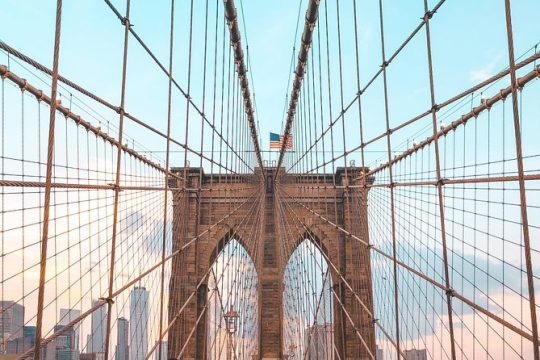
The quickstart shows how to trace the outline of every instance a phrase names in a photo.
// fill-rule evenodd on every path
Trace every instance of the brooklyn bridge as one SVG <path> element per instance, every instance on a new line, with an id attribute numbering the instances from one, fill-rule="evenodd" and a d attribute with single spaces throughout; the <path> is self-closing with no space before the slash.
<path id="1" fill-rule="evenodd" d="M 476 0 L 362 0 L 163 0 L 21 1 L 3 0 L 0 27 L 1 122 L 0 127 L 0 359 L 50 360 L 287 359 L 416 359 L 540 359 L 537 288 L 540 294 L 540 70 L 538 3 L 532 0 Z"/>

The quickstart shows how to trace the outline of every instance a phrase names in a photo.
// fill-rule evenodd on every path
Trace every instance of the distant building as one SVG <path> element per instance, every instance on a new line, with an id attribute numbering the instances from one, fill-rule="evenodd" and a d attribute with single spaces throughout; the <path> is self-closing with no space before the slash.
<path id="1" fill-rule="evenodd" d="M 404 350 L 405 360 L 427 360 L 427 353 L 425 349 L 418 350 L 414 349 L 410 349 L 412 350 Z"/>
<path id="2" fill-rule="evenodd" d="M 12 354 L 21 354 L 34 347 L 35 346 L 36 326 L 23 326 L 23 337 L 11 340 L 7 343 L 7 353 Z"/>
<path id="3" fill-rule="evenodd" d="M 104 353 L 83 353 L 81 354 L 80 355 L 80 360 L 104 360 Z"/>
<path id="4" fill-rule="evenodd" d="M 129 352 L 129 360 L 145 360 L 148 349 L 148 310 L 149 292 L 143 287 L 136 287 L 131 291 L 130 298 L 130 322 L 129 331 L 130 335 Z"/>
<path id="5" fill-rule="evenodd" d="M 66 326 L 72 321 L 78 318 L 81 314 L 81 310 L 71 309 L 60 309 L 60 319 L 58 325 Z M 74 349 L 79 350 L 80 332 L 80 322 L 73 327 L 75 335 L 74 340 Z"/>
<path id="6" fill-rule="evenodd" d="M 23 338 L 24 312 L 24 306 L 21 305 L 13 301 L 0 301 L 0 353 L 7 353 L 7 346 L 10 341 Z"/>
<path id="7" fill-rule="evenodd" d="M 167 360 L 167 356 L 168 346 L 167 348 L 168 343 L 166 341 L 162 341 L 161 344 L 161 360 Z M 160 360 L 159 353 L 159 344 L 157 348 L 156 346 L 155 355 L 155 360 Z"/>
<path id="8" fill-rule="evenodd" d="M 107 310 L 105 305 L 103 305 L 92 313 L 91 320 L 91 333 L 87 337 L 87 342 L 86 353 L 105 353 L 105 347 L 106 325 Z M 100 300 L 94 300 L 91 306 L 95 306 Z"/>
<path id="9" fill-rule="evenodd" d="M 333 324 L 316 324 L 306 329 L 305 340 L 306 358 L 311 359 L 326 359 L 330 360 L 334 359 L 333 348 Z"/>
<path id="10" fill-rule="evenodd" d="M 46 351 L 46 360 L 79 360 L 79 351 L 76 347 L 76 333 L 73 327 L 66 330 L 54 340 L 47 344 Z M 63 325 L 56 325 L 54 329 L 55 334 L 66 327 Z"/>
<path id="11" fill-rule="evenodd" d="M 385 359 L 383 357 L 383 351 L 382 349 L 378 347 L 378 345 L 376 346 L 376 350 L 375 359 L 377 360 L 381 360 Z"/>
<path id="12" fill-rule="evenodd" d="M 129 360 L 129 346 L 128 348 L 129 340 L 129 323 L 127 319 L 122 317 L 117 319 L 117 342 L 115 354 L 115 360 Z"/>

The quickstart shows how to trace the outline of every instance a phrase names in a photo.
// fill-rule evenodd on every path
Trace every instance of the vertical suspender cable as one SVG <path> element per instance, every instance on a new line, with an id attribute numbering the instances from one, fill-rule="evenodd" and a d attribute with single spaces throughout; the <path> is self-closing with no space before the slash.
<path id="1" fill-rule="evenodd" d="M 258 139 L 257 130 L 254 114 L 253 104 L 251 98 L 250 90 L 247 75 L 247 68 L 244 61 L 244 56 L 241 44 L 241 39 L 238 25 L 236 7 L 235 9 L 234 0 L 224 0 L 225 16 L 229 27 L 231 47 L 233 47 L 236 66 L 239 78 L 245 109 L 250 127 L 252 140 L 254 145 L 258 163 L 261 169 L 263 168 L 262 158 Z"/>
<path id="2" fill-rule="evenodd" d="M 121 165 L 123 148 L 122 148 L 124 117 L 124 112 L 127 72 L 127 64 L 128 50 L 130 22 L 129 18 L 130 14 L 130 0 L 127 0 L 126 7 L 126 15 L 122 22 L 124 26 L 124 36 L 123 59 L 122 69 L 121 96 L 119 114 L 119 131 L 117 147 L 116 168 L 116 173 L 114 193 L 113 223 L 112 228 L 111 255 L 109 273 L 108 293 L 107 302 L 107 312 L 105 346 L 104 352 L 105 354 L 105 360 L 108 360 L 110 339 L 113 297 L 114 274 L 116 257 L 116 244 L 118 228 L 118 214 L 120 187 Z"/>
<path id="3" fill-rule="evenodd" d="M 516 67 L 514 53 L 512 21 L 510 0 L 505 0 L 505 10 L 508 46 L 509 63 L 511 79 L 512 104 L 513 112 L 517 167 L 519 188 L 522 226 L 524 247 L 527 275 L 529 298 L 529 303 L 531 315 L 531 321 L 532 337 L 534 360 L 540 360 L 540 352 L 539 345 L 535 295 L 534 272 L 532 262 L 527 206 L 522 147 L 520 121 L 519 114 L 518 97 L 517 99 L 519 84 L 516 77 Z"/>
<path id="4" fill-rule="evenodd" d="M 310 0 L 306 14 L 305 24 L 302 39 L 302 43 L 299 50 L 298 61 L 295 73 L 295 78 L 293 83 L 287 116 L 282 144 L 277 165 L 277 170 L 281 167 L 286 149 L 286 145 L 291 134 L 291 129 L 295 116 L 297 107 L 305 69 L 308 59 L 308 53 L 313 40 L 313 32 L 317 22 L 318 16 L 318 9 L 320 0 Z"/>
<path id="5" fill-rule="evenodd" d="M 36 325 L 36 332 L 34 356 L 34 360 L 39 360 L 41 356 L 40 348 L 42 337 L 44 297 L 47 259 L 47 251 L 50 209 L 51 192 L 54 151 L 54 141 L 57 99 L 58 71 L 59 60 L 62 8 L 62 0 L 57 0 L 53 64 L 50 110 L 49 128 L 46 173 L 46 180 L 44 196 L 43 226 L 41 243 L 40 264 Z"/>
<path id="6" fill-rule="evenodd" d="M 436 171 L 437 181 L 438 204 L 439 212 L 441 236 L 444 266 L 444 272 L 445 284 L 448 289 L 452 289 L 451 285 L 449 271 L 448 254 L 445 214 L 444 198 L 443 183 L 441 173 L 440 148 L 438 139 L 437 118 L 437 106 L 435 100 L 435 93 L 431 46 L 431 40 L 429 22 L 432 14 L 428 9 L 428 1 L 424 0 L 424 6 L 425 14 L 424 18 L 426 33 L 426 42 L 430 91 L 433 135 L 434 139 Z M 451 355 L 453 360 L 456 360 L 456 355 L 454 329 L 453 319 L 452 296 L 452 290 L 447 290 L 446 295 L 450 337 Z"/>
<path id="7" fill-rule="evenodd" d="M 174 18 L 175 0 L 171 0 L 171 4 L 169 46 L 169 64 L 167 116 L 167 130 L 165 172 L 165 186 L 163 210 L 163 227 L 162 250 L 161 278 L 160 281 L 160 306 L 159 323 L 158 356 L 158 360 L 162 360 L 162 345 L 163 329 L 164 297 L 165 275 L 165 265 L 166 249 L 168 213 L 168 196 L 169 192 L 168 188 L 169 178 L 170 144 L 171 123 L 172 105 L 172 83 L 173 61 Z"/>

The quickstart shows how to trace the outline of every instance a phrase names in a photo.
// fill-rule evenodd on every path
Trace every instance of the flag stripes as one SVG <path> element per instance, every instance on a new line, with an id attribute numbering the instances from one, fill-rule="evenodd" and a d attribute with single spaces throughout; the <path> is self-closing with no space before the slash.
<path id="1" fill-rule="evenodd" d="M 270 149 L 281 149 L 284 139 L 284 135 L 277 134 L 273 133 L 270 133 Z M 288 139 L 286 145 L 286 149 L 292 149 L 293 145 L 292 134 L 291 134 Z"/>

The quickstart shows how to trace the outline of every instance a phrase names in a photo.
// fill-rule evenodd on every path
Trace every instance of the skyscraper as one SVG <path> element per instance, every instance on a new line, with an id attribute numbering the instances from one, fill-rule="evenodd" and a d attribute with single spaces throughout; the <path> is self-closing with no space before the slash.
<path id="1" fill-rule="evenodd" d="M 76 332 L 74 328 L 70 328 L 63 333 L 55 339 L 52 343 L 56 344 L 56 353 L 55 360 L 79 360 L 79 350 L 77 349 L 76 338 Z M 63 329 L 65 327 L 62 325 L 57 325 L 54 329 L 55 333 Z"/>
<path id="2" fill-rule="evenodd" d="M 66 330 L 52 341 L 47 344 L 44 351 L 46 360 L 79 360 L 79 351 L 76 347 L 76 332 L 73 327 Z M 54 328 L 54 334 L 64 329 L 65 325 L 56 325 Z"/>
<path id="3" fill-rule="evenodd" d="M 404 351 L 405 359 L 408 360 L 427 360 L 427 354 L 425 349 L 418 350 L 414 349 L 410 349 L 412 350 L 406 350 Z"/>
<path id="4" fill-rule="evenodd" d="M 378 345 L 376 346 L 376 350 L 375 359 L 378 360 L 383 360 L 384 358 L 383 354 L 383 350 L 382 349 L 378 347 Z"/>
<path id="5" fill-rule="evenodd" d="M 35 326 L 23 326 L 23 337 L 8 341 L 7 346 L 7 354 L 21 354 L 32 348 L 35 344 L 36 328 Z"/>
<path id="6" fill-rule="evenodd" d="M 117 319 L 117 343 L 115 355 L 115 360 L 128 360 L 128 353 L 129 349 L 128 345 L 129 337 L 128 339 L 129 333 L 129 323 L 127 319 L 122 317 Z"/>
<path id="7" fill-rule="evenodd" d="M 1 339 L 9 339 L 11 340 L 23 337 L 24 313 L 24 306 L 21 305 L 13 301 L 0 301 L 0 335 Z"/>
<path id="8" fill-rule="evenodd" d="M 155 360 L 166 360 L 169 358 L 167 358 L 168 346 L 168 342 L 166 341 L 162 341 L 161 344 L 161 359 L 160 359 L 159 344 L 155 351 Z"/>
<path id="9" fill-rule="evenodd" d="M 87 344 L 86 353 L 104 353 L 105 351 L 106 322 L 106 314 L 107 310 L 105 304 L 92 313 L 91 320 L 91 332 L 87 338 Z M 99 302 L 98 300 L 94 300 L 92 305 L 95 306 Z"/>
<path id="10" fill-rule="evenodd" d="M 148 304 L 149 292 L 143 287 L 136 287 L 131 291 L 130 300 L 130 324 L 129 331 L 130 335 L 129 354 L 129 360 L 144 360 L 148 350 Z"/>
<path id="11" fill-rule="evenodd" d="M 333 324 L 326 324 L 316 324 L 306 329 L 305 340 L 305 345 L 308 359 L 334 359 L 332 346 L 333 342 Z"/>
<path id="12" fill-rule="evenodd" d="M 69 323 L 77 318 L 81 315 L 81 311 L 74 309 L 64 309 L 60 308 L 60 317 L 58 325 L 65 326 Z M 73 326 L 74 334 L 74 345 L 73 349 L 79 350 L 80 323 Z"/>

